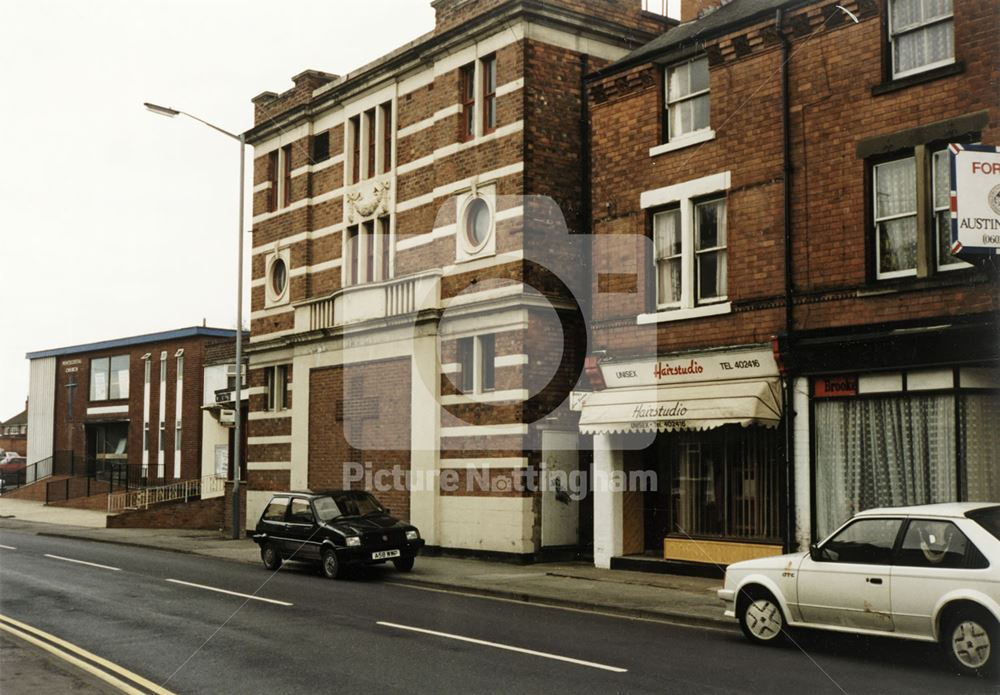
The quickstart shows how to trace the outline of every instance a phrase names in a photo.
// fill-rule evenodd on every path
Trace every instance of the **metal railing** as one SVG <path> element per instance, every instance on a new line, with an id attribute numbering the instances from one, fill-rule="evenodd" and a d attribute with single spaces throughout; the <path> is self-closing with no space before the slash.
<path id="1" fill-rule="evenodd" d="M 19 467 L 9 463 L 0 468 L 0 480 L 2 484 L 0 488 L 4 492 L 12 490 L 51 476 L 53 467 L 53 457 L 48 457 L 31 464 Z"/>
<path id="2" fill-rule="evenodd" d="M 186 502 L 193 498 L 201 498 L 205 495 L 213 494 L 224 490 L 225 479 L 214 476 L 207 476 L 200 479 L 188 480 L 160 486 L 113 494 L 109 494 L 108 501 L 108 513 L 113 514 L 134 509 L 147 509 L 153 504 L 182 500 Z"/>
<path id="3" fill-rule="evenodd" d="M 152 476 L 156 471 L 155 467 L 111 461 L 91 459 L 80 459 L 74 456 L 57 458 L 52 474 L 73 476 L 65 479 L 46 483 L 46 503 L 65 501 L 74 498 L 119 491 L 141 490 L 146 488 L 164 486 L 166 482 L 165 478 Z"/>

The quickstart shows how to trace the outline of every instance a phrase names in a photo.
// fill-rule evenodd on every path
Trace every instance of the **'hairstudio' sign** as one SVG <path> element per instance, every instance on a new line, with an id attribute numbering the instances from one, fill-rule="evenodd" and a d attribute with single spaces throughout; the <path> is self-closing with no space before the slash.
<path id="1" fill-rule="evenodd" d="M 772 351 L 768 349 L 753 349 L 728 352 L 723 351 L 685 355 L 681 357 L 666 357 L 637 360 L 610 361 L 600 364 L 605 383 L 608 388 L 662 385 L 753 378 L 777 377 L 779 373 Z"/>

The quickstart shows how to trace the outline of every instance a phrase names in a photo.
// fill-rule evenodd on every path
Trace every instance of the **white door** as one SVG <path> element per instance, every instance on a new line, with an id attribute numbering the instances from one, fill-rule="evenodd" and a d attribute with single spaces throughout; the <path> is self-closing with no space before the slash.
<path id="1" fill-rule="evenodd" d="M 804 621 L 811 623 L 885 631 L 893 631 L 891 592 L 891 567 L 892 551 L 902 523 L 900 518 L 858 519 L 842 529 L 819 548 L 817 560 L 807 556 L 800 565 L 797 584 L 799 608 Z"/>

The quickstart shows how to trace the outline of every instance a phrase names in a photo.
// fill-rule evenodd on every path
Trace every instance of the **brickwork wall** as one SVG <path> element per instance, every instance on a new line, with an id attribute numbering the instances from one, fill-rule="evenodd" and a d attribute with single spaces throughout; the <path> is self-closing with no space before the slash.
<path id="1" fill-rule="evenodd" d="M 397 470 L 407 473 L 410 469 L 411 374 L 409 357 L 312 370 L 310 374 L 309 441 L 309 488 L 313 490 L 336 489 L 347 487 L 343 478 L 343 465 L 348 462 L 370 464 L 373 475 L 390 475 Z M 400 518 L 407 519 L 410 513 L 409 490 L 402 488 L 386 492 L 377 491 L 376 496 Z"/>
<path id="2" fill-rule="evenodd" d="M 221 497 L 205 500 L 179 501 L 158 504 L 146 510 L 127 511 L 107 517 L 107 528 L 158 528 L 212 530 L 219 530 L 224 526 L 222 517 L 226 501 Z"/>
<path id="3" fill-rule="evenodd" d="M 962 72 L 873 97 L 872 89 L 882 83 L 880 4 L 864 0 L 846 6 L 862 19 L 857 25 L 823 1 L 785 17 L 792 53 L 789 75 L 793 170 L 793 232 L 797 330 L 995 310 L 1000 306 L 996 286 L 971 269 L 920 281 L 877 282 L 871 279 L 870 224 L 865 180 L 868 163 L 856 156 L 857 143 L 864 138 L 922 126 L 985 109 L 998 113 L 991 91 L 976 86 L 999 84 L 998 45 L 987 28 L 998 20 L 997 5 L 977 0 L 955 9 L 956 57 L 965 66 Z M 651 236 L 651 211 L 639 209 L 639 193 L 729 170 L 732 178 L 727 197 L 729 315 L 657 324 L 655 338 L 660 352 L 760 342 L 784 328 L 780 51 L 772 20 L 708 41 L 712 141 L 651 157 L 648 150 L 662 142 L 662 68 L 647 64 L 611 75 L 590 85 L 593 225 L 596 234 Z M 652 328 L 635 325 L 635 314 L 653 311 L 653 260 L 640 252 L 620 253 L 596 257 L 593 281 L 597 345 L 624 353 L 650 345 Z M 628 278 L 635 272 L 633 293 L 600 278 Z M 999 135 L 994 114 L 981 141 L 994 143 Z"/>
<path id="4" fill-rule="evenodd" d="M 151 361 L 149 431 L 149 465 L 154 472 L 159 448 L 160 352 L 166 351 L 166 387 L 164 455 L 165 479 L 173 479 L 174 439 L 176 421 L 177 349 L 184 349 L 184 359 L 181 450 L 181 479 L 200 478 L 202 427 L 201 411 L 204 373 L 204 353 L 206 344 L 217 342 L 218 338 L 195 337 L 63 356 L 58 358 L 55 391 L 55 449 L 73 451 L 81 460 L 87 457 L 86 424 L 128 420 L 127 463 L 133 465 L 142 464 L 144 384 L 144 354 L 149 353 Z M 90 401 L 91 360 L 111 356 L 129 354 L 129 390 L 127 399 Z M 110 406 L 126 406 L 128 412 L 87 415 L 88 407 L 102 408 Z M 71 418 L 67 399 L 72 391 L 73 399 Z M 72 390 L 67 387 L 71 379 L 77 384 Z"/>

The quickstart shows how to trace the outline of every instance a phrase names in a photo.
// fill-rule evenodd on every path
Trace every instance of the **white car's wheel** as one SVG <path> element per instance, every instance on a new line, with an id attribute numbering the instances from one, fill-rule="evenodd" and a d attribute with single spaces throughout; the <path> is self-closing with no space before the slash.
<path id="1" fill-rule="evenodd" d="M 758 644 L 775 644 L 780 642 L 784 632 L 785 622 L 780 606 L 775 598 L 768 591 L 751 589 L 747 591 L 738 603 L 739 607 L 738 616 L 740 626 L 745 636 L 751 641 Z"/>
<path id="2" fill-rule="evenodd" d="M 983 610 L 970 609 L 953 614 L 945 621 L 941 635 L 942 645 L 952 664 L 962 673 L 979 676 L 992 675 L 997 669 L 998 629 L 996 621 Z"/>

